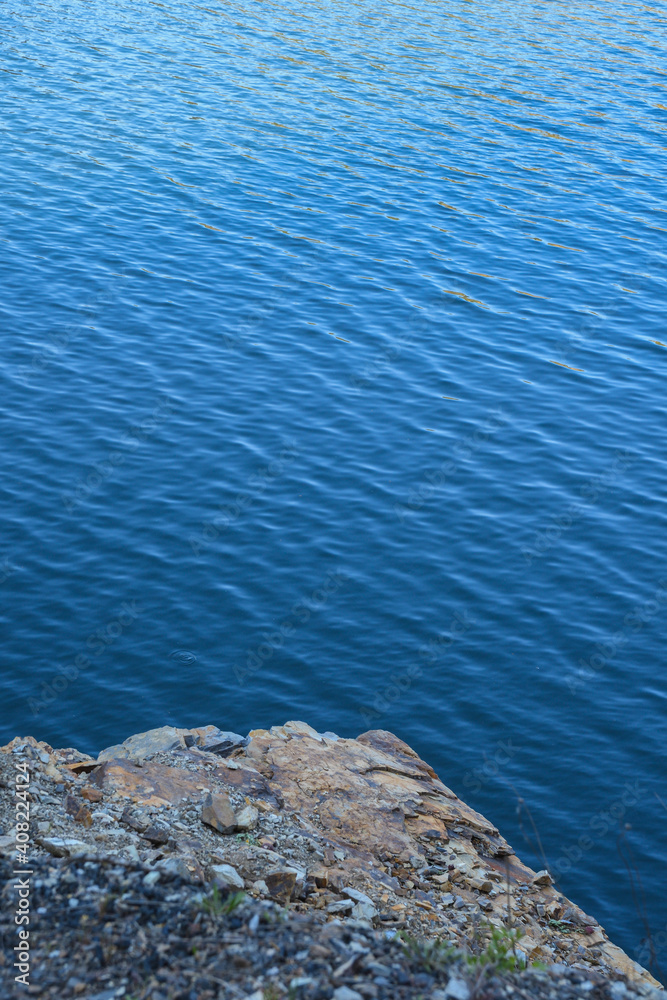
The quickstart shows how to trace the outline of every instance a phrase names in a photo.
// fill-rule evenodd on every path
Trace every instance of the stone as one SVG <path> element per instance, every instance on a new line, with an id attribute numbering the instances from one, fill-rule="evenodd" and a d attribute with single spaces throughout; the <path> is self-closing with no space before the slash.
<path id="1" fill-rule="evenodd" d="M 144 830 L 141 836 L 145 839 L 156 845 L 166 844 L 169 839 L 169 831 L 163 827 L 159 827 L 155 825 L 151 825 Z"/>
<path id="2" fill-rule="evenodd" d="M 370 897 L 364 893 L 354 888 L 345 887 L 341 889 L 341 894 L 354 901 L 361 904 L 367 904 L 374 905 Z"/>
<path id="3" fill-rule="evenodd" d="M 333 1000 L 364 1000 L 362 994 L 357 991 L 346 986 L 340 986 L 335 989 L 333 993 Z"/>
<path id="4" fill-rule="evenodd" d="M 452 976 L 445 989 L 445 996 L 454 1000 L 470 1000 L 470 988 L 464 979 Z"/>
<path id="5" fill-rule="evenodd" d="M 164 858 L 156 862 L 155 868 L 167 876 L 172 876 L 181 878 L 188 881 L 195 881 L 193 874 L 184 858 L 176 857 Z"/>
<path id="6" fill-rule="evenodd" d="M 16 839 L 14 835 L 8 835 L 0 837 L 0 855 L 7 856 L 14 852 L 16 848 Z"/>
<path id="7" fill-rule="evenodd" d="M 265 874 L 264 879 L 268 893 L 273 897 L 285 901 L 289 901 L 296 886 L 297 873 L 294 869 L 288 868 L 276 870 Z"/>
<path id="8" fill-rule="evenodd" d="M 477 889 L 481 892 L 488 893 L 493 889 L 493 883 L 491 880 L 483 878 L 475 878 L 470 883 L 472 887 Z"/>
<path id="9" fill-rule="evenodd" d="M 145 762 L 141 766 L 129 760 L 114 760 L 104 761 L 90 776 L 89 782 L 102 790 L 115 793 L 145 807 L 178 804 L 187 798 L 200 800 L 204 794 L 201 789 L 201 776 L 195 772 L 180 770 L 154 762 Z"/>
<path id="10" fill-rule="evenodd" d="M 89 853 L 95 853 L 95 849 L 91 846 L 79 840 L 68 838 L 52 837 L 50 838 L 44 838 L 39 841 L 40 845 L 51 854 L 57 857 L 71 857 Z"/>
<path id="11" fill-rule="evenodd" d="M 81 797 L 92 803 L 97 803 L 102 801 L 104 797 L 103 793 L 100 789 L 86 785 L 81 791 Z"/>
<path id="12" fill-rule="evenodd" d="M 231 865 L 225 864 L 211 865 L 211 871 L 215 882 L 219 885 L 223 885 L 236 890 L 243 890 L 245 885 L 243 878 L 240 875 Z"/>
<path id="13" fill-rule="evenodd" d="M 135 813 L 126 806 L 120 818 L 120 822 L 134 831 L 142 833 L 149 825 L 146 817 L 140 814 Z"/>
<path id="14" fill-rule="evenodd" d="M 213 725 L 191 730 L 190 732 L 195 738 L 195 745 L 198 749 L 224 757 L 230 754 L 235 750 L 247 746 L 249 742 L 249 737 L 244 737 L 232 732 L 222 731 Z"/>
<path id="15" fill-rule="evenodd" d="M 252 830 L 257 826 L 259 815 L 257 808 L 253 805 L 249 804 L 242 808 L 236 815 L 236 826 L 239 831 L 248 831 Z"/>
<path id="16" fill-rule="evenodd" d="M 202 806 L 201 815 L 202 822 L 223 834 L 232 834 L 236 827 L 236 817 L 233 811 L 228 797 L 223 794 L 209 792 Z"/>
<path id="17" fill-rule="evenodd" d="M 531 885 L 538 886 L 547 886 L 552 884 L 553 880 L 549 872 L 545 869 L 538 872 L 531 880 Z"/>
<path id="18" fill-rule="evenodd" d="M 352 917 L 358 920 L 373 922 L 377 916 L 377 912 L 376 908 L 372 902 L 367 903 L 357 903 L 352 910 Z"/>
<path id="19" fill-rule="evenodd" d="M 326 908 L 329 913 L 349 913 L 353 910 L 355 905 L 353 901 L 349 899 L 330 902 Z"/>
<path id="20" fill-rule="evenodd" d="M 326 888 L 328 884 L 329 876 L 327 869 L 322 867 L 323 868 L 317 868 L 310 871 L 310 876 L 318 888 Z"/>
<path id="21" fill-rule="evenodd" d="M 79 822 L 89 828 L 92 824 L 92 816 L 90 810 L 74 796 L 68 794 L 65 799 L 65 810 L 69 815 L 73 817 L 76 822 Z"/>
<path id="22" fill-rule="evenodd" d="M 99 754 L 97 759 L 99 763 L 107 760 L 124 758 L 136 761 L 148 759 L 158 753 L 186 747 L 186 743 L 181 731 L 169 725 L 131 736 L 121 744 L 108 747 Z"/>

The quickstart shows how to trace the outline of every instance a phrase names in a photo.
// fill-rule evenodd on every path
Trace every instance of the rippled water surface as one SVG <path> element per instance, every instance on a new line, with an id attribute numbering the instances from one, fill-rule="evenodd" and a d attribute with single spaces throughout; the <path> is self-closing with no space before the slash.
<path id="1" fill-rule="evenodd" d="M 296 718 L 343 735 L 387 727 L 413 745 L 457 792 L 495 821 L 525 859 L 542 868 L 523 797 L 564 891 L 598 917 L 618 943 L 639 957 L 644 928 L 617 843 L 620 826 L 642 882 L 653 933 L 665 928 L 666 731 L 667 527 L 664 498 L 667 247 L 665 193 L 667 7 L 666 3 L 332 3 L 28 2 L 3 9 L 2 48 L 1 430 L 3 434 L 1 583 L 5 737 L 20 732 L 92 752 L 153 725 L 213 723 L 239 731 Z"/>

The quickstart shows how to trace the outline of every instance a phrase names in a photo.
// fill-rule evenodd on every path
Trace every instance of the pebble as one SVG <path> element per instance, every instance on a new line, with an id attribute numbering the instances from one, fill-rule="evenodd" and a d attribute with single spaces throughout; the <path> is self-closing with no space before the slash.
<path id="1" fill-rule="evenodd" d="M 445 989 L 445 996 L 454 1000 L 469 1000 L 470 996 L 470 990 L 465 980 L 461 978 L 451 977 Z"/>
<path id="2" fill-rule="evenodd" d="M 218 864 L 211 866 L 211 871 L 215 882 L 219 885 L 224 885 L 237 890 L 244 890 L 244 880 L 232 866 L 227 864 Z"/>
<path id="3" fill-rule="evenodd" d="M 348 899 L 346 900 L 335 901 L 328 904 L 326 908 L 329 913 L 340 913 L 351 912 L 354 908 L 354 902 Z"/>
<path id="4" fill-rule="evenodd" d="M 258 809 L 252 805 L 247 805 L 236 814 L 236 826 L 239 831 L 249 831 L 254 829 L 257 825 L 259 817 Z"/>
<path id="5" fill-rule="evenodd" d="M 228 796 L 221 793 L 208 793 L 202 806 L 201 819 L 203 823 L 224 834 L 232 833 L 236 826 L 236 817 L 232 809 Z"/>
<path id="6" fill-rule="evenodd" d="M 333 991 L 333 1000 L 363 1000 L 362 994 L 355 990 L 342 985 Z"/>

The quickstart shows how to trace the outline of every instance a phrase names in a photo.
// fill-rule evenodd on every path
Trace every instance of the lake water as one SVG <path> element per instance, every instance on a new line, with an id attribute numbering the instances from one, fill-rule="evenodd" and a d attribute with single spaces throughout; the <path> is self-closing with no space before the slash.
<path id="1" fill-rule="evenodd" d="M 617 943 L 642 959 L 643 920 L 631 898 L 639 877 L 653 934 L 665 931 L 667 528 L 665 497 L 667 3 L 337 3 L 27 2 L 3 11 L 2 52 L 1 430 L 3 435 L 1 588 L 4 679 L 3 740 L 20 733 L 92 752 L 152 726 L 214 723 L 240 732 L 297 718 L 345 736 L 385 727 L 409 742 L 463 798 L 490 817 L 529 863 L 543 867 L 531 820 L 563 890 L 600 920 Z"/>

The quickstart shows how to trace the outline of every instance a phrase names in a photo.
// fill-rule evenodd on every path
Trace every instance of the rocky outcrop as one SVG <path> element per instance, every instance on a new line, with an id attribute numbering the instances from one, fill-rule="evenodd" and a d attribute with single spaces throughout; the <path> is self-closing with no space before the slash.
<path id="1" fill-rule="evenodd" d="M 37 855 L 101 857 L 109 855 L 146 866 L 158 878 L 169 873 L 203 884 L 212 882 L 236 892 L 242 886 L 251 897 L 271 898 L 327 920 L 359 921 L 375 928 L 408 929 L 412 935 L 440 939 L 464 948 L 487 925 L 518 927 L 522 932 L 520 947 L 524 962 L 557 963 L 659 987 L 658 983 L 611 941 L 597 921 L 560 894 L 546 871 L 536 873 L 523 864 L 493 824 L 458 798 L 411 748 L 387 731 L 370 731 L 354 739 L 340 739 L 330 733 L 320 734 L 302 722 L 250 732 L 248 739 L 209 726 L 190 730 L 168 727 L 137 735 L 93 758 L 72 749 L 56 750 L 32 738 L 15 739 L 0 751 L 0 768 L 7 774 L 20 754 L 31 767 L 32 851 Z M 13 803 L 3 800 L 1 852 L 9 855 L 16 845 L 11 834 Z"/>

